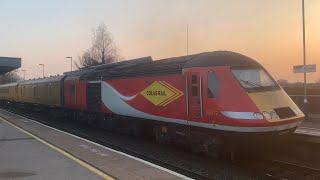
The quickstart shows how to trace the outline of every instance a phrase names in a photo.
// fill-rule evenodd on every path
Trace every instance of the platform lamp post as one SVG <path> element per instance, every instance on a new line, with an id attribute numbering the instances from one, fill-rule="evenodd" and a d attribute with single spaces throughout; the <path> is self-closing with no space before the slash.
<path id="1" fill-rule="evenodd" d="M 187 38 L 186 36 L 187 39 L 187 55 L 189 55 L 189 25 L 188 23 L 186 28 L 187 34 L 186 33 Z"/>
<path id="2" fill-rule="evenodd" d="M 71 73 L 72 71 L 72 57 L 70 56 L 65 57 L 71 60 Z"/>
<path id="3" fill-rule="evenodd" d="M 44 78 L 44 64 L 39 64 L 39 66 L 42 66 L 43 76 Z"/>
<path id="4" fill-rule="evenodd" d="M 303 39 L 303 65 L 306 65 L 306 51 L 305 34 L 305 11 L 304 0 L 302 0 L 302 17 Z M 308 120 L 308 108 L 307 91 L 307 75 L 305 71 L 304 74 L 304 99 L 303 104 L 304 102 L 304 107 L 305 119 Z"/>
<path id="5" fill-rule="evenodd" d="M 24 73 L 23 80 L 25 80 L 25 74 L 26 70 L 20 70 Z"/>

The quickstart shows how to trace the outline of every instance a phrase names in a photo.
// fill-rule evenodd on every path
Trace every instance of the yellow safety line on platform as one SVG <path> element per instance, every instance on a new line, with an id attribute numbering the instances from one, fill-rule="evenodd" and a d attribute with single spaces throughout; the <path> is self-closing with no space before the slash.
<path id="1" fill-rule="evenodd" d="M 25 130 L 10 122 L 1 117 L 0 118 L 1 120 L 20 130 L 25 133 L 39 141 L 53 149 L 58 152 L 73 160 L 74 161 L 88 169 L 99 176 L 107 180 L 113 180 L 115 179 L 110 176 L 109 176 L 101 171 L 90 165 L 81 160 L 67 152 L 49 143 L 35 135 Z"/>

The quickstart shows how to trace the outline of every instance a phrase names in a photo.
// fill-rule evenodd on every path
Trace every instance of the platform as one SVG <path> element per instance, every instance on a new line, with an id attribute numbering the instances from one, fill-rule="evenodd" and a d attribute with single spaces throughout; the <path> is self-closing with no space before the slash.
<path id="1" fill-rule="evenodd" d="M 313 128 L 320 129 L 320 114 L 311 114 L 313 115 L 309 115 L 309 120 L 306 120 L 302 122 L 301 127 Z"/>
<path id="2" fill-rule="evenodd" d="M 298 127 L 294 133 L 295 133 L 295 137 L 299 138 L 299 139 L 307 142 L 318 143 L 316 144 L 320 143 L 320 115 L 316 114 L 313 114 L 310 119 L 306 121 L 303 121 L 299 127 Z"/>
<path id="3" fill-rule="evenodd" d="M 84 167 L 47 146 L 31 136 L 26 134 L 0 119 L 0 179 L 53 179 L 84 179 L 82 180 L 91 179 L 103 179 Z"/>
<path id="4" fill-rule="evenodd" d="M 81 138 L 44 125 L 35 121 L 19 116 L 0 109 L 0 179 L 6 178 L 13 179 L 17 178 L 30 179 L 122 179 L 126 179 L 130 180 L 139 179 L 191 179 L 187 177 L 167 169 L 145 161 Z"/>
<path id="5" fill-rule="evenodd" d="M 318 114 L 314 114 L 310 116 L 309 115 L 310 119 L 306 121 L 306 120 L 302 122 L 298 129 L 294 132 L 297 134 L 303 134 L 313 136 L 319 136 L 320 138 L 320 115 Z"/>

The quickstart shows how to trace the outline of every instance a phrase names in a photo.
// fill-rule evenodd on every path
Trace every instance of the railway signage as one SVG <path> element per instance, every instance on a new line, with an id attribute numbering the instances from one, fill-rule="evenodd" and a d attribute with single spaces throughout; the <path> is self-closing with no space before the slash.
<path id="1" fill-rule="evenodd" d="M 183 95 L 183 93 L 168 83 L 164 81 L 156 81 L 154 82 L 142 91 L 141 90 L 140 94 L 156 106 L 165 106 L 177 99 Z"/>
<path id="2" fill-rule="evenodd" d="M 296 73 L 305 73 L 316 72 L 316 64 L 312 64 L 308 65 L 305 65 L 293 66 L 293 72 Z"/>

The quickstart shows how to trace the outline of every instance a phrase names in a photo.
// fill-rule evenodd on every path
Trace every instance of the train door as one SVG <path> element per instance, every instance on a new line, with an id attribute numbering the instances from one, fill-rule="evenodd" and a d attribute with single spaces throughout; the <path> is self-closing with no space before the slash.
<path id="1" fill-rule="evenodd" d="M 70 87 L 70 103 L 73 104 L 74 107 L 76 107 L 77 103 L 77 93 L 76 82 L 73 81 Z"/>
<path id="2" fill-rule="evenodd" d="M 77 87 L 79 83 L 78 84 L 78 80 L 73 77 L 72 77 L 69 79 L 64 80 L 62 84 L 61 83 L 61 87 L 63 90 L 63 96 L 62 100 L 65 106 L 73 108 L 77 108 L 78 104 L 78 98 L 81 98 L 77 96 L 77 91 L 78 91 Z"/>
<path id="3" fill-rule="evenodd" d="M 203 116 L 202 101 L 202 78 L 200 74 L 195 72 L 190 72 L 188 73 L 187 74 L 187 83 L 188 97 L 187 106 L 187 114 L 188 118 L 187 118 L 189 122 L 200 122 Z"/>
<path id="4" fill-rule="evenodd" d="M 87 109 L 90 111 L 100 111 L 101 109 L 101 84 L 100 82 L 96 83 L 97 82 L 90 83 L 90 81 L 87 85 L 86 94 Z"/>

